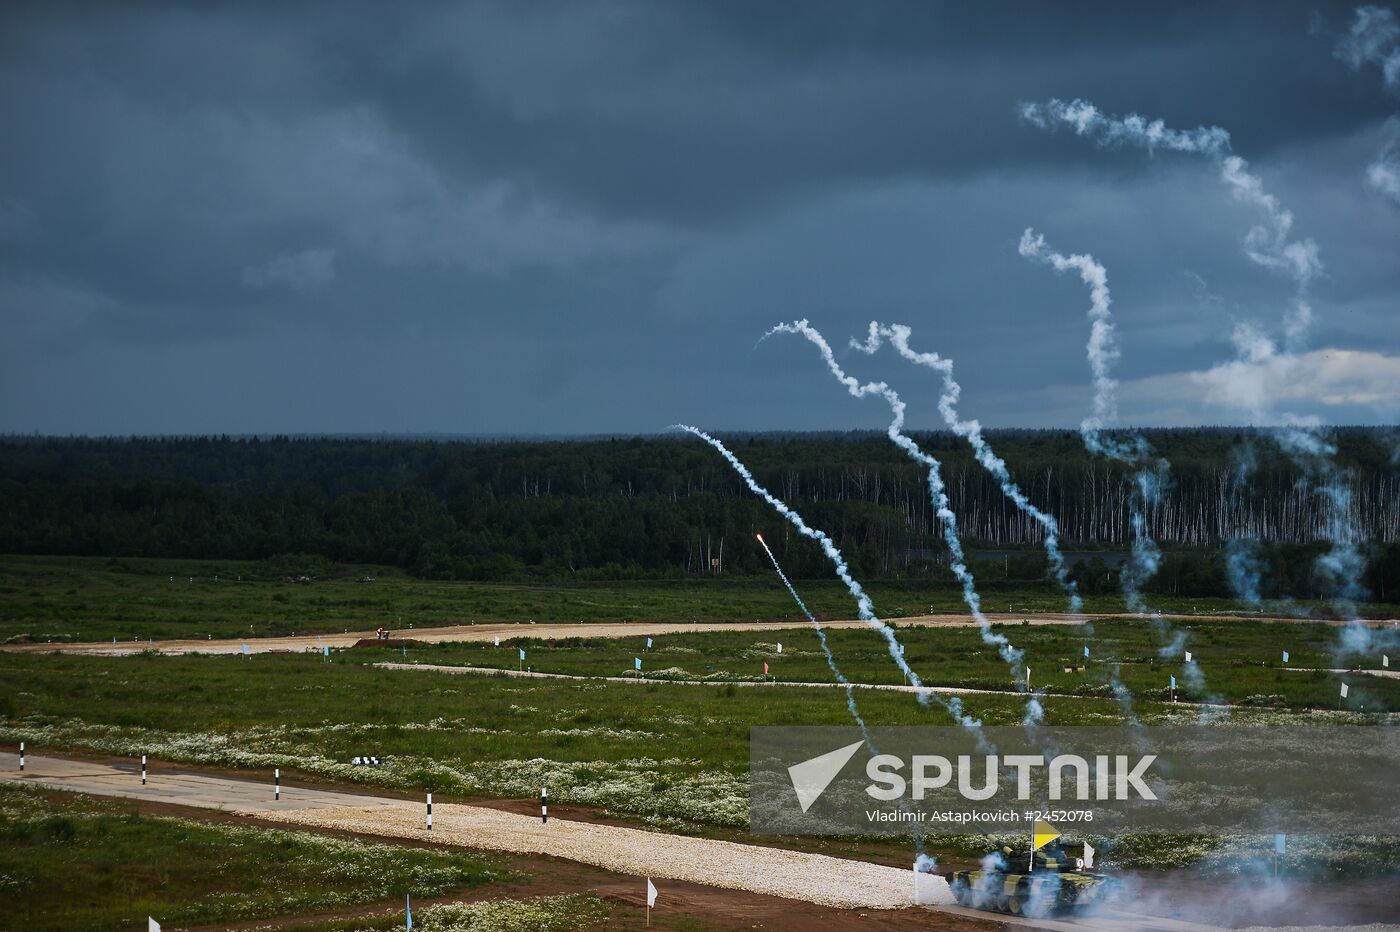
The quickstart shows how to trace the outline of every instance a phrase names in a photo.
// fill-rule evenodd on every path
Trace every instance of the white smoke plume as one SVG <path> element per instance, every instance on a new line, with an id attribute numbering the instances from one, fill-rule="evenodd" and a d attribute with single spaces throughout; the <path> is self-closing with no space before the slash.
<path id="1" fill-rule="evenodd" d="M 1018 247 L 1021 256 L 1048 264 L 1058 272 L 1075 271 L 1090 289 L 1092 303 L 1088 314 L 1091 324 L 1087 350 L 1093 386 L 1092 413 L 1081 421 L 1080 432 L 1088 451 L 1123 463 L 1134 470 L 1134 493 L 1129 502 L 1133 540 L 1130 563 L 1120 572 L 1121 587 L 1130 612 L 1145 613 L 1149 611 L 1141 593 L 1143 584 L 1155 574 L 1160 562 L 1160 551 L 1149 531 L 1146 512 L 1155 504 L 1168 477 L 1168 463 L 1155 455 L 1143 437 L 1135 433 L 1122 437 L 1104 434 L 1104 430 L 1118 419 L 1117 383 L 1112 370 L 1120 355 L 1113 322 L 1106 268 L 1089 254 L 1064 255 L 1050 248 L 1043 237 L 1029 227 L 1023 234 Z"/>
<path id="2" fill-rule="evenodd" d="M 1307 293 L 1311 281 L 1324 270 L 1314 240 L 1292 238 L 1293 216 L 1263 185 L 1244 159 L 1230 153 L 1229 133 L 1218 126 L 1179 131 L 1132 113 L 1124 118 L 1103 114 L 1090 102 L 1052 100 L 1045 103 L 1021 103 L 1018 108 L 1024 121 L 1049 130 L 1065 127 L 1102 145 L 1130 144 L 1155 152 L 1158 148 L 1212 158 L 1235 198 L 1256 207 L 1265 219 L 1246 234 L 1243 251 L 1256 264 L 1285 273 L 1295 284 L 1294 300 L 1282 323 L 1283 347 L 1256 327 L 1242 324 L 1235 329 L 1234 342 L 1238 359 L 1258 364 L 1283 356 L 1294 357 L 1302 348 L 1313 316 Z M 1321 435 L 1317 421 L 1288 413 L 1276 414 L 1264 408 L 1270 400 L 1260 399 L 1259 406 L 1248 412 L 1255 422 L 1281 425 L 1274 438 L 1306 476 L 1314 492 L 1328 501 L 1331 514 L 1326 524 L 1331 550 L 1318 560 L 1318 569 L 1333 582 L 1333 602 L 1349 621 L 1356 622 L 1355 601 L 1360 591 L 1357 582 L 1363 564 L 1351 528 L 1349 477 L 1335 465 L 1333 445 Z M 1361 31 L 1347 54 L 1368 61 L 1395 40 L 1393 16 L 1377 8 L 1369 8 Z M 1363 640 L 1368 629 L 1353 624 L 1343 642 L 1344 647 Z"/>
<path id="3" fill-rule="evenodd" d="M 703 440 L 719 452 L 734 469 L 752 492 L 765 500 L 801 534 L 818 543 L 857 604 L 859 618 L 885 638 L 890 656 L 916 689 L 916 695 L 921 703 L 928 704 L 931 698 L 937 698 L 964 728 L 979 728 L 981 723 L 962 712 L 961 703 L 956 697 L 945 700 L 924 687 L 918 675 L 904 660 L 904 650 L 893 630 L 876 616 L 872 602 L 861 586 L 851 575 L 846 561 L 842 553 L 824 532 L 810 527 L 798 513 L 756 481 L 751 472 L 722 442 L 698 428 L 679 423 L 672 428 L 685 431 Z"/>
<path id="4" fill-rule="evenodd" d="M 1357 7 L 1349 32 L 1335 45 L 1334 54 L 1356 71 L 1373 64 L 1379 68 L 1385 87 L 1400 94 L 1400 23 L 1392 10 L 1374 5 Z M 1400 204 L 1400 120 L 1392 119 L 1386 123 L 1386 141 L 1366 172 L 1367 183 L 1374 189 Z"/>
<path id="5" fill-rule="evenodd" d="M 967 567 L 955 516 L 952 510 L 941 474 L 941 462 L 923 451 L 912 438 L 903 433 L 906 405 L 897 393 L 884 382 L 861 383 L 842 369 L 825 339 L 804 320 L 793 325 L 779 324 L 763 337 L 782 332 L 803 333 L 817 345 L 830 371 L 853 397 L 860 398 L 875 395 L 882 397 L 891 409 L 892 419 L 886 429 L 887 436 L 911 458 L 926 468 L 930 493 L 951 556 L 950 568 L 960 583 L 964 600 L 978 625 L 984 643 L 996 646 L 999 656 L 1010 666 L 1013 683 L 1024 689 L 1023 652 L 1012 646 L 1005 636 L 995 632 L 982 610 L 973 575 Z"/>
<path id="6" fill-rule="evenodd" d="M 1081 100 L 1066 102 L 1054 98 L 1046 103 L 1021 103 L 1018 109 L 1023 120 L 1039 128 L 1052 129 L 1066 127 L 1105 146 L 1134 145 L 1155 153 L 1158 149 L 1205 156 L 1217 162 L 1221 179 L 1236 199 L 1258 209 L 1264 220 L 1250 229 L 1244 240 L 1244 252 L 1254 263 L 1286 273 L 1296 284 L 1296 296 L 1283 325 L 1289 349 L 1300 347 L 1312 320 L 1312 310 L 1306 294 L 1309 283 L 1323 270 L 1316 243 L 1310 239 L 1291 239 L 1294 216 L 1273 195 L 1266 192 L 1261 179 L 1250 172 L 1248 162 L 1230 152 L 1230 134 L 1222 128 L 1201 126 L 1190 130 L 1176 130 L 1134 113 L 1122 118 L 1101 113 L 1092 103 Z"/>
<path id="7" fill-rule="evenodd" d="M 936 371 L 941 375 L 943 388 L 938 404 L 939 411 L 951 431 L 968 441 L 980 465 L 997 480 L 1004 495 L 1022 512 L 1041 525 L 1044 535 L 1044 545 L 1051 571 L 1068 598 L 1068 612 L 1077 614 L 1082 611 L 1082 602 L 1075 583 L 1069 576 L 1059 545 L 1059 529 L 1057 520 L 1034 505 L 1014 481 L 1004 460 L 997 456 L 983 435 L 979 420 L 963 420 L 956 409 L 962 391 L 953 374 L 953 361 L 931 352 L 917 352 L 910 347 L 911 328 L 903 324 L 884 325 L 872 320 L 865 342 L 850 340 L 851 347 L 872 356 L 887 339 L 903 359 Z M 815 333 L 803 320 L 790 327 L 807 328 L 803 332 L 812 340 Z M 829 357 L 829 348 L 823 355 Z"/>
<path id="8" fill-rule="evenodd" d="M 1121 462 L 1133 470 L 1133 492 L 1128 501 L 1132 541 L 1129 561 L 1119 569 L 1120 589 L 1129 612 L 1151 615 L 1161 637 L 1170 635 L 1170 625 L 1150 610 L 1142 594 L 1143 586 L 1160 568 L 1160 549 L 1150 533 L 1147 517 L 1150 508 L 1155 506 L 1170 474 L 1167 462 L 1156 456 L 1144 438 L 1136 432 L 1120 437 L 1103 432 L 1118 419 L 1117 382 L 1112 371 L 1120 355 L 1111 310 L 1112 302 L 1106 268 L 1090 254 L 1064 255 L 1050 248 L 1044 237 L 1027 227 L 1017 249 L 1023 257 L 1048 264 L 1058 272 L 1075 271 L 1090 289 L 1091 305 L 1088 314 L 1091 324 L 1086 350 L 1093 387 L 1091 414 L 1081 421 L 1080 432 L 1089 453 Z M 1118 669 L 1110 669 L 1110 682 L 1124 717 L 1135 724 L 1131 693 L 1118 679 Z M 1180 654 L 1186 645 L 1183 637 L 1173 639 L 1168 646 L 1172 655 Z"/>

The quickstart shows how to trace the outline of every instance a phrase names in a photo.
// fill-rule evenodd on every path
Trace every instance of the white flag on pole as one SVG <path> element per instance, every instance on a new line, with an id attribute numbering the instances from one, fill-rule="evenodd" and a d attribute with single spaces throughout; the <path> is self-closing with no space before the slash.
<path id="1" fill-rule="evenodd" d="M 500 645 L 500 638 L 501 637 L 497 636 L 494 639 L 494 646 L 499 647 Z"/>
<path id="2" fill-rule="evenodd" d="M 777 646 L 777 653 L 781 654 L 783 652 L 783 648 L 781 642 L 778 642 L 776 646 Z"/>
<path id="3" fill-rule="evenodd" d="M 148 916 L 148 932 L 161 932 L 161 925 L 153 918 Z"/>
<path id="4" fill-rule="evenodd" d="M 1382 663 L 1383 667 L 1388 668 L 1390 664 L 1388 655 L 1383 655 L 1382 659 Z"/>
<path id="5" fill-rule="evenodd" d="M 657 889 L 648 877 L 646 883 L 647 907 L 651 908 L 655 906 L 657 895 Z"/>
<path id="6" fill-rule="evenodd" d="M 1349 685 L 1345 683 L 1341 684 L 1340 692 L 1341 698 L 1347 698 L 1349 693 Z"/>
<path id="7" fill-rule="evenodd" d="M 1191 663 L 1193 658 L 1191 651 L 1186 651 L 1184 656 L 1187 663 Z"/>

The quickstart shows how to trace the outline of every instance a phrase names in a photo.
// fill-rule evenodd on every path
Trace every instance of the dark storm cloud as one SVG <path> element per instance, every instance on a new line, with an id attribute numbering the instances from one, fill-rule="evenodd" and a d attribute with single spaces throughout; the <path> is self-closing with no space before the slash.
<path id="1" fill-rule="evenodd" d="M 1321 246 L 1330 277 L 1318 287 L 1318 346 L 1396 354 L 1398 218 L 1359 184 L 1397 101 L 1332 55 L 1352 8 L 1303 4 L 563 3 L 418 4 L 402 12 L 378 4 L 8 5 L 0 18 L 0 316 L 9 337 L 0 353 L 0 429 L 69 431 L 268 430 L 645 431 L 682 418 L 723 427 L 819 427 L 877 423 L 879 415 L 833 393 L 802 348 L 751 344 L 775 320 L 810 315 L 838 343 L 872 317 L 910 322 L 917 341 L 958 358 L 969 413 L 992 423 L 1076 423 L 1084 405 L 1083 289 L 1028 266 L 1014 252 L 1020 229 L 1033 224 L 1067 249 L 1092 250 L 1108 264 L 1120 305 L 1126 372 L 1153 378 L 1128 413 L 1142 421 L 1209 420 L 1221 412 L 1191 406 L 1190 380 L 1224 358 L 1237 319 L 1277 317 L 1288 288 L 1243 261 L 1238 242 L 1255 218 L 1228 197 L 1207 165 L 1176 157 L 1096 151 L 1082 140 L 1033 131 L 1014 117 L 1018 100 L 1085 96 L 1110 112 L 1142 111 L 1180 126 L 1220 124 Z M 1350 401 L 1325 408 L 1332 419 L 1394 418 L 1394 407 Z"/>

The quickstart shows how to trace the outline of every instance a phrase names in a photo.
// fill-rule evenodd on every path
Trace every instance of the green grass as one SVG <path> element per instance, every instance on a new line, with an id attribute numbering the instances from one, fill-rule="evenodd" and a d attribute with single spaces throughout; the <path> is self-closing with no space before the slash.
<path id="1" fill-rule="evenodd" d="M 1139 700 L 1169 698 L 1169 676 L 1176 675 L 1179 699 L 1309 708 L 1338 708 L 1339 683 L 1344 679 L 1352 685 L 1347 709 L 1400 709 L 1400 680 L 1360 675 L 1302 671 L 1308 668 L 1381 668 L 1381 652 L 1337 659 L 1338 629 L 1325 625 L 1203 620 L 1176 624 L 1161 632 L 1143 620 L 1096 621 L 1091 631 L 1077 626 L 993 625 L 993 630 L 1023 652 L 1035 688 L 1052 694 L 1109 697 L 1114 676 Z M 409 661 L 518 669 L 517 647 L 524 645 L 531 670 L 589 676 L 635 676 L 634 659 L 641 658 L 644 678 L 762 680 L 765 661 L 774 680 L 793 682 L 834 682 L 815 630 L 808 628 L 764 632 L 711 632 L 657 636 L 649 652 L 643 636 L 615 639 L 512 639 L 497 647 L 489 643 L 432 644 L 408 649 Z M 929 685 L 987 689 L 1014 689 L 1007 665 L 975 628 L 897 627 L 906 662 Z M 887 642 L 873 630 L 827 630 L 827 641 L 842 673 L 854 683 L 900 684 L 907 681 L 890 656 Z M 1160 651 L 1176 637 L 1183 635 L 1202 679 L 1194 680 L 1180 654 L 1167 658 Z M 364 650 L 343 655 L 356 660 L 404 659 L 399 654 Z M 1281 663 L 1281 649 L 1290 650 L 1290 670 Z M 1395 663 L 1400 663 L 1400 649 L 1388 648 Z"/>
<path id="2" fill-rule="evenodd" d="M 414 909 L 414 929 L 423 932 L 571 932 L 575 930 L 608 929 L 630 926 L 637 921 L 638 907 L 585 893 L 515 899 L 503 899 L 464 904 L 443 904 Z M 406 928 L 402 915 L 282 926 L 281 932 L 390 932 Z M 660 912 L 651 917 L 651 928 L 681 932 L 698 932 L 713 927 L 702 920 Z"/>
<path id="3" fill-rule="evenodd" d="M 28 741 L 30 748 L 80 749 L 267 770 L 275 766 L 417 792 L 429 790 L 460 798 L 479 796 L 531 797 L 546 783 L 558 800 L 586 803 L 671 829 L 692 823 L 743 828 L 747 823 L 748 733 L 754 725 L 849 725 L 841 689 L 704 687 L 659 683 L 635 685 L 463 676 L 379 669 L 339 658 L 329 663 L 308 655 L 98 657 L 0 654 L 0 742 Z M 908 694 L 872 691 L 858 695 L 862 713 L 871 724 L 952 724 L 949 714 L 937 705 L 922 706 Z M 1052 699 L 1046 703 L 1050 724 L 1110 724 L 1122 720 L 1114 700 Z M 1017 696 L 969 696 L 966 709 L 990 725 L 1020 722 L 1024 706 Z M 1194 720 L 1190 708 L 1146 701 L 1136 709 L 1145 721 Z M 351 767 L 349 758 L 367 754 L 386 757 L 389 765 L 379 769 Z M 1286 713 L 1259 711 L 1266 720 Z"/>
<path id="4" fill-rule="evenodd" d="M 490 621 L 705 621 L 798 620 L 802 618 L 785 589 L 773 578 L 542 584 L 447 582 L 416 579 L 386 567 L 332 565 L 321 560 L 259 562 L 0 556 L 0 641 L 22 637 L 33 641 L 144 640 L 148 638 L 251 637 L 373 628 L 383 623 L 395 630 Z M 955 586 L 900 580 L 868 580 L 868 589 L 882 617 L 894 618 L 936 611 L 965 612 L 960 593 Z M 1062 611 L 1064 598 L 1053 586 L 996 579 L 994 563 L 979 578 L 988 611 Z M 821 619 L 850 618 L 855 613 L 848 593 L 834 577 L 800 582 L 803 597 Z M 1236 607 L 1226 599 L 1161 598 L 1152 603 L 1159 609 L 1177 612 L 1227 613 Z M 1086 607 L 1093 612 L 1122 612 L 1122 601 L 1115 596 L 1088 598 Z M 1365 606 L 1368 614 L 1390 617 L 1394 605 Z M 304 570 L 312 577 L 307 583 L 283 580 Z M 1320 608 L 1299 604 L 1297 611 Z"/>
<path id="5" fill-rule="evenodd" d="M 485 884 L 507 875 L 489 859 L 465 853 L 400 847 L 298 832 L 139 815 L 121 803 L 77 797 L 48 798 L 28 788 L 0 785 L 0 890 L 5 898 L 6 927 L 42 930 L 133 928 L 151 915 L 167 926 L 262 919 L 386 900 L 409 892 L 427 898 Z"/>

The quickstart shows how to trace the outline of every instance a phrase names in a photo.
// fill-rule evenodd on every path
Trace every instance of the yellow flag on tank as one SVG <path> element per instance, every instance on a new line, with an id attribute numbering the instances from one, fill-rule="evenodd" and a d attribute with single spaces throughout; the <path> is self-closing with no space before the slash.
<path id="1" fill-rule="evenodd" d="M 1037 820 L 1034 826 L 1033 833 L 1033 846 L 1036 850 L 1060 837 L 1060 833 L 1051 825 L 1045 821 Z"/>

